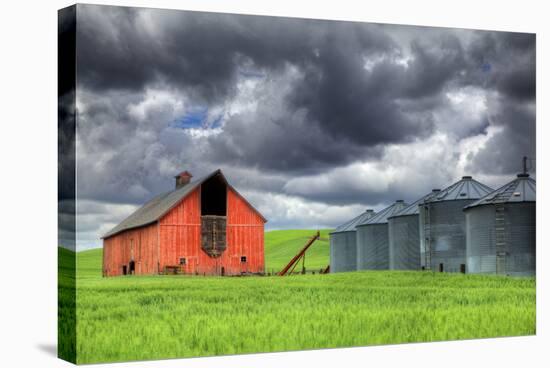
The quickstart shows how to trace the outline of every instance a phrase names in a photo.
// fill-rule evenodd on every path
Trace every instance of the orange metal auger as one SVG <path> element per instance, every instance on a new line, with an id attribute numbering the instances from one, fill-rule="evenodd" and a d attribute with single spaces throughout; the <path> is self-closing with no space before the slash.
<path id="1" fill-rule="evenodd" d="M 299 253 L 295 255 L 292 259 L 278 274 L 279 276 L 283 276 L 287 274 L 290 269 L 290 273 L 291 273 L 302 258 L 305 257 L 305 254 L 307 250 L 314 242 L 320 238 L 320 233 L 318 230 L 317 232 L 314 236 L 310 238 L 303 248 L 301 249 Z"/>

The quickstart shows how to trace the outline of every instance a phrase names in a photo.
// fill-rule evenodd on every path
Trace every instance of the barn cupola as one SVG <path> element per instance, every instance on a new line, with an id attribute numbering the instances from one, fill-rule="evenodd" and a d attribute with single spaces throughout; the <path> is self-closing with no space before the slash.
<path id="1" fill-rule="evenodd" d="M 188 184 L 190 181 L 192 177 L 192 174 L 186 170 L 175 176 L 176 182 L 176 189 L 178 189 Z"/>

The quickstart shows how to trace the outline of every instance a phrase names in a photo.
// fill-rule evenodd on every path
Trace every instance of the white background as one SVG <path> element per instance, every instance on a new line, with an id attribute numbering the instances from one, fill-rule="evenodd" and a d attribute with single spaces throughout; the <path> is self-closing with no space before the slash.
<path id="1" fill-rule="evenodd" d="M 0 242 L 0 367 L 34 366 L 59 367 L 71 365 L 56 358 L 56 266 L 57 128 L 56 52 L 57 48 L 57 9 L 70 5 L 69 1 L 4 1 L 0 10 L 0 92 L 0 228 L 2 235 Z M 451 1 L 397 0 L 362 1 L 340 0 L 323 3 L 319 1 L 235 0 L 218 1 L 158 0 L 154 1 L 123 1 L 87 2 L 195 10 L 408 24 L 532 32 L 537 32 L 537 179 L 539 183 L 538 204 L 537 265 L 537 336 L 343 349 L 145 362 L 123 363 L 119 367 L 202 367 L 221 365 L 225 367 L 351 367 L 355 366 L 468 367 L 537 367 L 550 365 L 548 267 L 548 237 L 545 227 L 548 217 L 543 209 L 550 208 L 548 200 L 548 163 L 543 154 L 548 153 L 547 100 L 550 24 L 543 1 L 481 1 L 459 0 Z"/>

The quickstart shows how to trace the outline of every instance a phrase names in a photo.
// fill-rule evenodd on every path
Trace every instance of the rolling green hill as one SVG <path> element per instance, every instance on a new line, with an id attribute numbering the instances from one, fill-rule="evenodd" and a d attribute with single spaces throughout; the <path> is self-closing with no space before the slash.
<path id="1" fill-rule="evenodd" d="M 275 231 L 270 231 L 265 233 L 265 264 L 266 272 L 279 271 L 299 252 L 311 236 L 315 234 L 315 230 L 279 230 Z M 329 263 L 329 239 L 328 234 L 331 230 L 321 230 L 321 238 L 312 245 L 306 254 L 305 264 L 307 269 L 317 271 L 322 268 L 324 269 Z M 94 277 L 101 275 L 102 253 L 102 249 L 94 249 L 86 251 L 77 252 L 77 266 L 79 278 L 88 277 Z M 301 264 L 297 266 L 296 270 L 301 269 Z"/>

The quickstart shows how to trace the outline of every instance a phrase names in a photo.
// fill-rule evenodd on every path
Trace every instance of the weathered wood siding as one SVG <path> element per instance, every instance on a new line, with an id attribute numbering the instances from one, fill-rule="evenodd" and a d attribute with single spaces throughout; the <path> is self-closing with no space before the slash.
<path id="1" fill-rule="evenodd" d="M 186 265 L 183 266 L 183 272 L 188 273 L 195 273 L 199 264 L 206 262 L 208 257 L 206 254 L 201 254 L 200 249 L 200 188 L 196 188 L 198 189 L 191 193 L 159 221 L 160 231 L 160 259 L 161 271 L 166 266 L 172 266 L 179 265 L 179 258 L 186 258 Z"/>
<path id="2" fill-rule="evenodd" d="M 126 265 L 128 270 L 130 262 L 133 256 L 135 264 L 135 274 L 152 274 L 157 272 L 157 266 L 158 259 L 157 255 L 158 247 L 158 225 L 155 223 L 150 225 L 122 232 L 110 238 L 104 239 L 103 254 L 103 274 L 106 276 L 117 276 L 123 274 L 123 266 Z"/>
<path id="3" fill-rule="evenodd" d="M 243 271 L 250 272 L 264 272 L 264 221 L 257 212 L 253 210 L 243 198 L 233 190 L 229 189 L 227 195 L 228 208 L 227 225 L 227 234 L 228 250 L 232 249 L 231 253 L 233 257 L 231 260 L 231 266 L 239 272 Z M 247 256 L 247 263 L 240 262 L 240 256 Z"/>

